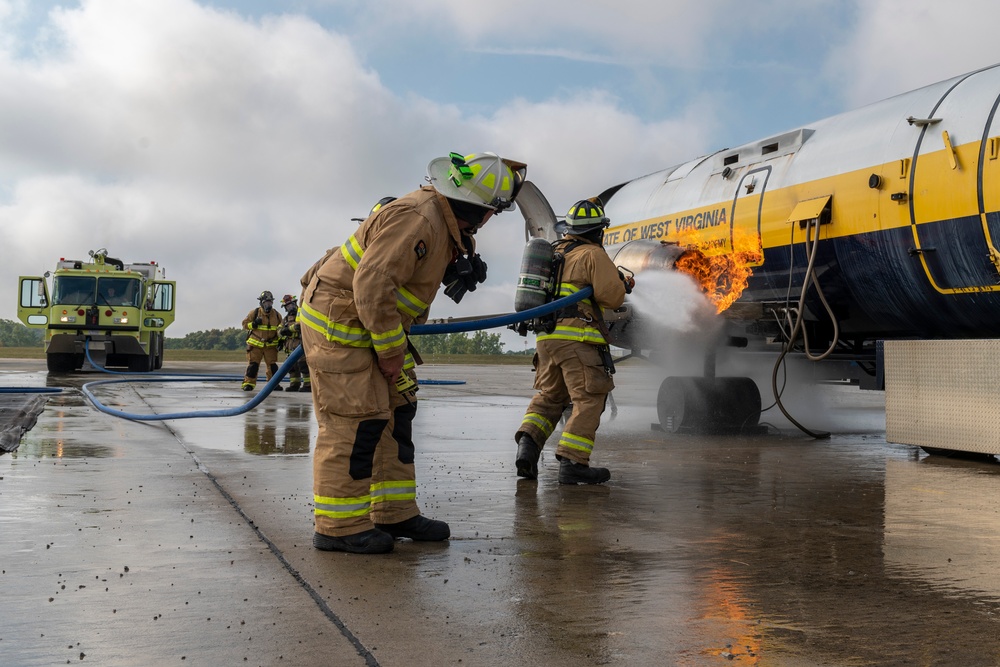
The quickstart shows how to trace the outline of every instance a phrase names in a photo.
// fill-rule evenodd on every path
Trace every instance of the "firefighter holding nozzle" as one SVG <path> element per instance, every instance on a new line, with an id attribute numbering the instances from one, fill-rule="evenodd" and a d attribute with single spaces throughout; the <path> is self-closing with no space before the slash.
<path id="1" fill-rule="evenodd" d="M 268 382 L 278 369 L 277 360 L 280 341 L 279 330 L 282 320 L 281 316 L 273 307 L 273 294 L 265 289 L 258 297 L 259 306 L 249 312 L 242 322 L 242 328 L 247 332 L 246 349 L 248 364 L 242 384 L 243 391 L 251 391 L 255 388 L 261 361 L 265 363 L 266 375 Z M 273 388 L 279 392 L 283 388 L 279 384 Z"/>
<path id="2" fill-rule="evenodd" d="M 454 153 L 431 161 L 427 169 L 429 185 L 374 209 L 342 246 L 331 249 L 302 278 L 303 294 L 299 317 L 303 343 L 311 372 L 314 409 L 319 426 L 314 455 L 314 547 L 321 550 L 372 554 L 391 552 L 396 538 L 439 542 L 451 537 L 448 523 L 422 516 L 416 500 L 412 421 L 416 412 L 415 352 L 407 338 L 411 324 L 426 321 L 429 306 L 443 282 L 448 296 L 457 302 L 486 278 L 486 265 L 475 251 L 473 234 L 495 214 L 512 208 L 527 167 L 489 153 L 466 155 Z"/>
<path id="3" fill-rule="evenodd" d="M 562 484 L 599 484 L 610 480 L 609 469 L 589 466 L 595 437 L 609 392 L 614 388 L 614 368 L 608 345 L 607 330 L 601 310 L 619 308 L 634 285 L 634 279 L 617 268 L 602 246 L 604 230 L 610 223 L 599 203 L 585 199 L 573 205 L 566 216 L 567 231 L 564 238 L 554 243 L 554 253 L 562 262 L 555 292 L 557 298 L 569 296 L 588 286 L 593 287 L 593 295 L 556 312 L 551 325 L 537 332 L 534 388 L 539 391 L 531 400 L 514 438 L 518 445 L 515 463 L 518 476 L 534 480 L 538 475 L 538 462 L 542 447 L 553 432 L 565 408 L 572 404 L 572 411 L 559 438 L 556 454 L 559 465 L 558 481 Z"/>

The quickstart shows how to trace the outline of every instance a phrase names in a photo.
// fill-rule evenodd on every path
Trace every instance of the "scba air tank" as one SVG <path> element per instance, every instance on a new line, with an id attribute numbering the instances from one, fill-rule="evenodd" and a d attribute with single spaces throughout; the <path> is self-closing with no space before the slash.
<path id="1" fill-rule="evenodd" d="M 553 246 L 550 242 L 542 238 L 534 238 L 528 242 L 523 253 L 522 262 L 515 297 L 515 311 L 520 312 L 544 305 L 550 300 L 552 285 Z"/>

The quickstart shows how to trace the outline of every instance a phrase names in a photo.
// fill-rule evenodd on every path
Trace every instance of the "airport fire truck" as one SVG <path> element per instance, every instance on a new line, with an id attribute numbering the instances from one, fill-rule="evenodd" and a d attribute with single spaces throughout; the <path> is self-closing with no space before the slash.
<path id="1" fill-rule="evenodd" d="M 132 372 L 146 372 L 162 367 L 164 331 L 175 319 L 175 282 L 164 280 L 164 269 L 155 262 L 127 264 L 110 256 L 104 248 L 89 252 L 90 260 L 59 259 L 54 272 L 47 272 L 42 276 L 20 276 L 19 281 L 18 317 L 27 327 L 45 329 L 45 348 L 48 371 L 58 373 L 71 372 L 82 368 L 88 355 L 94 364 L 115 367 L 125 366 Z"/>

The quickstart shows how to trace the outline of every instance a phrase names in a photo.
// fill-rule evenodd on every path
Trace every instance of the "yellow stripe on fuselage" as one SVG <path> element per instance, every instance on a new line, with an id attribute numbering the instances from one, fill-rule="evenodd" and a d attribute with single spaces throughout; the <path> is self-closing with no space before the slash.
<path id="1" fill-rule="evenodd" d="M 784 247 L 804 240 L 805 232 L 787 218 L 800 201 L 831 195 L 831 223 L 821 227 L 821 239 L 832 239 L 913 226 L 914 247 L 920 249 L 916 227 L 923 224 L 972 216 L 980 217 L 987 242 L 983 249 L 1000 272 L 1000 253 L 995 249 L 998 239 L 991 239 L 984 215 L 979 214 L 977 183 L 981 142 L 977 141 L 955 147 L 953 156 L 958 168 L 952 168 L 950 152 L 939 134 L 931 132 L 924 138 L 924 145 L 942 146 L 942 150 L 921 154 L 918 159 L 911 214 L 910 186 L 912 166 L 910 158 L 894 160 L 880 166 L 868 167 L 784 187 L 768 183 L 760 216 L 760 242 L 763 249 Z M 732 199 L 685 210 L 666 212 L 657 216 L 610 228 L 605 233 L 605 246 L 646 238 L 697 247 L 708 256 L 731 254 L 730 229 L 734 235 L 756 237 L 760 192 L 742 195 L 733 221 L 734 203 Z M 1000 291 L 1000 286 L 990 285 L 945 289 L 936 284 L 924 258 L 921 254 L 920 260 L 929 281 L 938 292 Z M 1000 182 L 1000 159 L 990 159 L 987 152 L 983 182 Z M 987 189 L 984 193 L 985 211 L 1000 211 L 1000 188 Z M 880 175 L 882 184 L 876 189 L 868 187 L 871 174 Z M 775 166 L 786 171 L 791 166 L 777 158 Z M 744 167 L 741 173 L 769 164 L 765 162 Z M 891 195 L 906 195 L 895 201 Z M 772 175 L 772 181 L 781 177 Z"/>

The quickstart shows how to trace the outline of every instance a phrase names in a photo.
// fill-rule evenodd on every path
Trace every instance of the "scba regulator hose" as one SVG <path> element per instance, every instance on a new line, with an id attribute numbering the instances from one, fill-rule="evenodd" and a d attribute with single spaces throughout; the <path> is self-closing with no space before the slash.
<path id="1" fill-rule="evenodd" d="M 136 382 L 190 382 L 194 381 L 242 379 L 242 376 L 220 375 L 128 373 L 116 373 L 105 369 L 93 363 L 87 351 L 87 358 L 94 367 L 111 374 L 139 376 L 112 380 L 101 380 L 83 384 L 82 391 L 85 397 L 100 411 L 113 416 L 138 421 L 158 421 L 174 419 L 225 417 L 242 414 L 256 407 L 269 395 L 304 354 L 303 346 L 299 346 L 293 351 L 256 396 L 245 404 L 231 408 L 159 414 L 137 414 L 114 409 L 105 405 L 96 397 L 91 388 L 106 385 Z M 547 315 L 587 298 L 593 294 L 592 287 L 586 287 L 571 295 L 541 306 L 520 312 L 480 319 L 456 320 L 442 323 L 415 325 L 410 329 L 410 335 L 427 335 L 465 332 L 497 328 Z"/>

